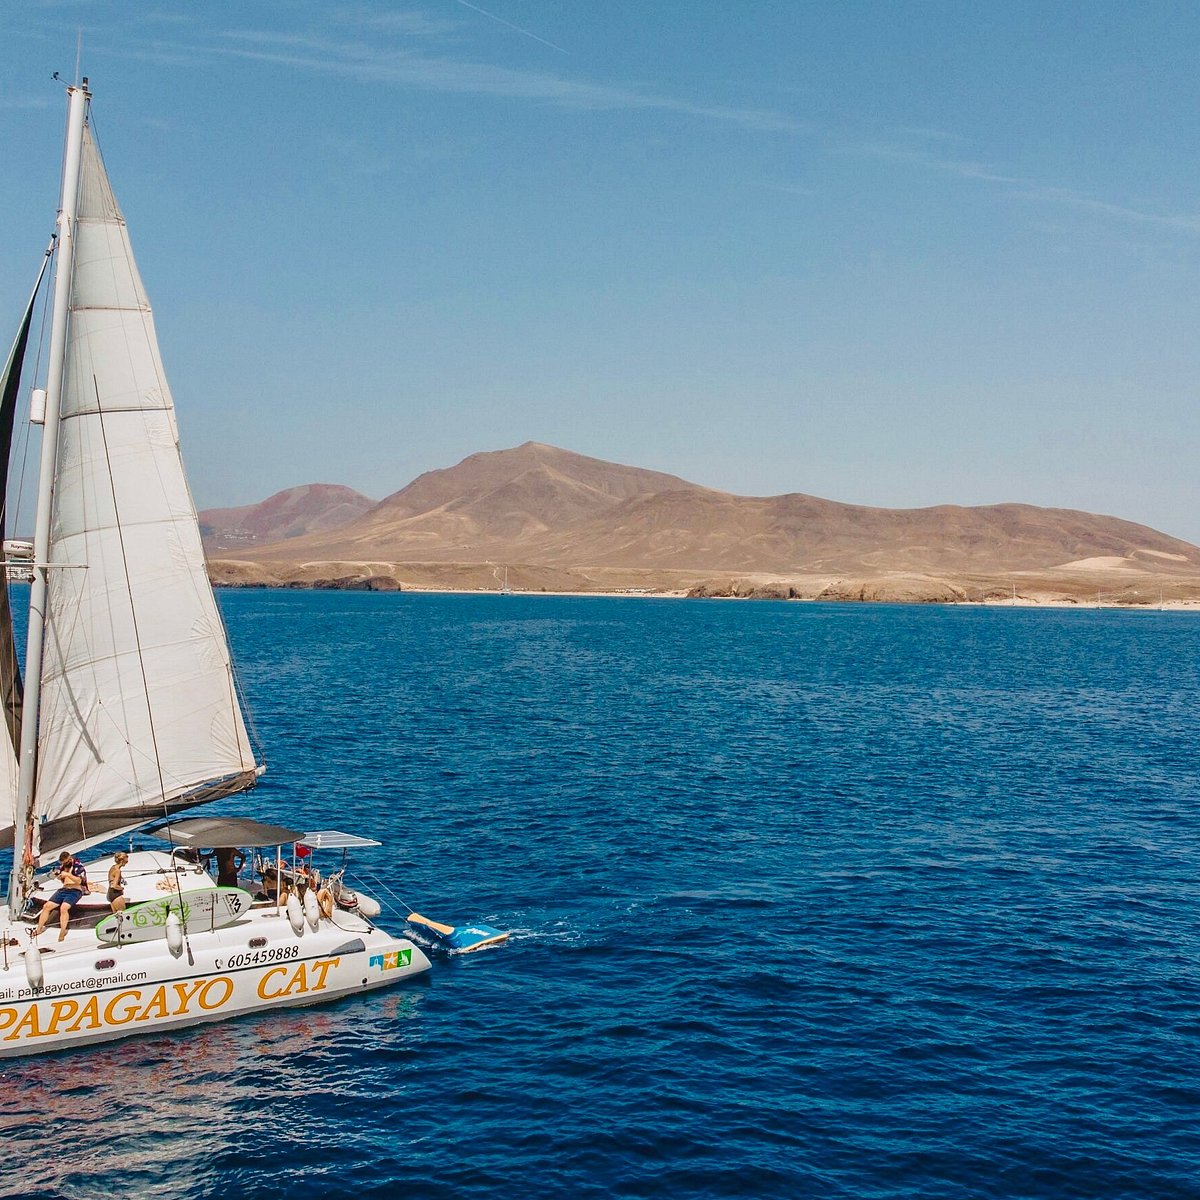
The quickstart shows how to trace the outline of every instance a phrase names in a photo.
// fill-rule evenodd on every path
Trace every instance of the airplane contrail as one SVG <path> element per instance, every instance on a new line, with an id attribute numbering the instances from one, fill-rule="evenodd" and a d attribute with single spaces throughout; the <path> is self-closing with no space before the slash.
<path id="1" fill-rule="evenodd" d="M 564 54 L 570 54 L 568 50 L 473 4 L 466 0 L 456 0 L 456 2 L 523 35 Z"/>

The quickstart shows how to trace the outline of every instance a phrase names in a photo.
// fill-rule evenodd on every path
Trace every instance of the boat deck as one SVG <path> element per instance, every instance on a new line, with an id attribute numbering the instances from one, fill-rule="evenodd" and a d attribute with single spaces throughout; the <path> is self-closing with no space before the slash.
<path id="1" fill-rule="evenodd" d="M 72 908 L 65 937 L 60 937 L 60 912 L 52 913 L 40 935 L 35 935 L 36 922 L 45 904 L 60 886 L 53 876 L 38 877 L 24 913 L 14 916 L 6 906 L 0 906 L 0 930 L 5 930 L 6 949 L 19 951 L 35 940 L 42 954 L 68 954 L 75 950 L 97 951 L 109 945 L 97 938 L 96 927 L 114 911 L 107 899 L 108 874 L 115 861 L 112 855 L 84 863 L 90 888 Z M 132 851 L 123 871 L 127 904 L 132 905 L 217 886 L 211 874 L 199 863 L 182 860 L 163 851 Z M 237 885 L 253 895 L 259 891 L 262 882 L 252 873 L 244 870 Z M 252 904 L 251 912 L 260 911 L 274 915 L 281 911 L 275 900 L 261 899 Z"/>

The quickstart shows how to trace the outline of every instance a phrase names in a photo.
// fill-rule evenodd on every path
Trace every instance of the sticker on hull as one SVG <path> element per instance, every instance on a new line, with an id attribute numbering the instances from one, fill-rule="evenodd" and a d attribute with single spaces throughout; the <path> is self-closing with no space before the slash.
<path id="1" fill-rule="evenodd" d="M 412 949 L 399 949 L 385 954 L 373 955 L 369 957 L 369 965 L 387 971 L 411 965 Z"/>

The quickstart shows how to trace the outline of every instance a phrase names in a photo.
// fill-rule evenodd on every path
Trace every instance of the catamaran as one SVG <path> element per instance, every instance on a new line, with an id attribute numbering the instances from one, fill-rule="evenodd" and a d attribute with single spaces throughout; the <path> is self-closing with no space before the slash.
<path id="1" fill-rule="evenodd" d="M 68 116 L 56 233 L 38 274 L 38 287 L 52 256 L 54 288 L 44 388 L 33 389 L 29 420 L 42 426 L 37 511 L 33 544 L 5 541 L 5 562 L 32 571 L 24 678 L 18 667 L 7 588 L 0 588 L 0 688 L 7 728 L 0 738 L 0 844 L 14 847 L 8 904 L 0 907 L 0 1056 L 35 1053 L 166 1030 L 284 1006 L 319 1002 L 396 983 L 431 966 L 420 945 L 375 926 L 379 905 L 345 888 L 342 867 L 321 875 L 316 855 L 379 843 L 334 831 L 308 832 L 242 818 L 180 817 L 188 809 L 254 788 L 264 768 L 251 749 L 222 622 L 206 572 L 196 513 L 184 474 L 171 394 L 164 374 L 151 311 L 122 216 L 90 128 L 87 77 L 67 89 Z M 38 288 L 34 287 L 0 385 L 0 495 L 4 494 L 22 370 Z M 39 866 L 62 855 L 85 870 L 89 885 L 60 931 L 58 912 L 39 934 L 35 921 L 56 884 Z M 76 856 L 128 835 L 130 851 L 85 861 Z M 138 849 L 131 839 L 149 834 L 162 840 L 162 849 Z M 109 878 L 117 879 L 124 907 L 109 897 Z"/>

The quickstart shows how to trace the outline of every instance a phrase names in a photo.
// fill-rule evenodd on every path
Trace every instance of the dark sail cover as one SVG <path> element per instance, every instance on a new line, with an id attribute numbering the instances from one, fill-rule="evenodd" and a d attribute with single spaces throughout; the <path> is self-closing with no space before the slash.
<path id="1" fill-rule="evenodd" d="M 75 850 L 139 829 L 158 817 L 179 812 L 255 788 L 260 771 L 249 770 L 224 779 L 216 780 L 178 796 L 158 801 L 155 805 L 132 806 L 127 809 L 95 813 L 79 812 L 41 823 L 38 830 L 43 861 L 46 855 L 68 848 Z M 0 829 L 0 850 L 12 849 L 14 832 L 10 827 Z"/>
<path id="2" fill-rule="evenodd" d="M 0 381 L 0 501 L 3 505 L 3 520 L 0 524 L 0 535 L 8 536 L 7 490 L 10 458 L 23 366 L 36 298 L 50 257 L 48 249 Z M 15 646 L 7 577 L 0 589 L 0 697 L 9 734 L 15 753 L 19 753 L 22 698 L 22 681 Z"/>

